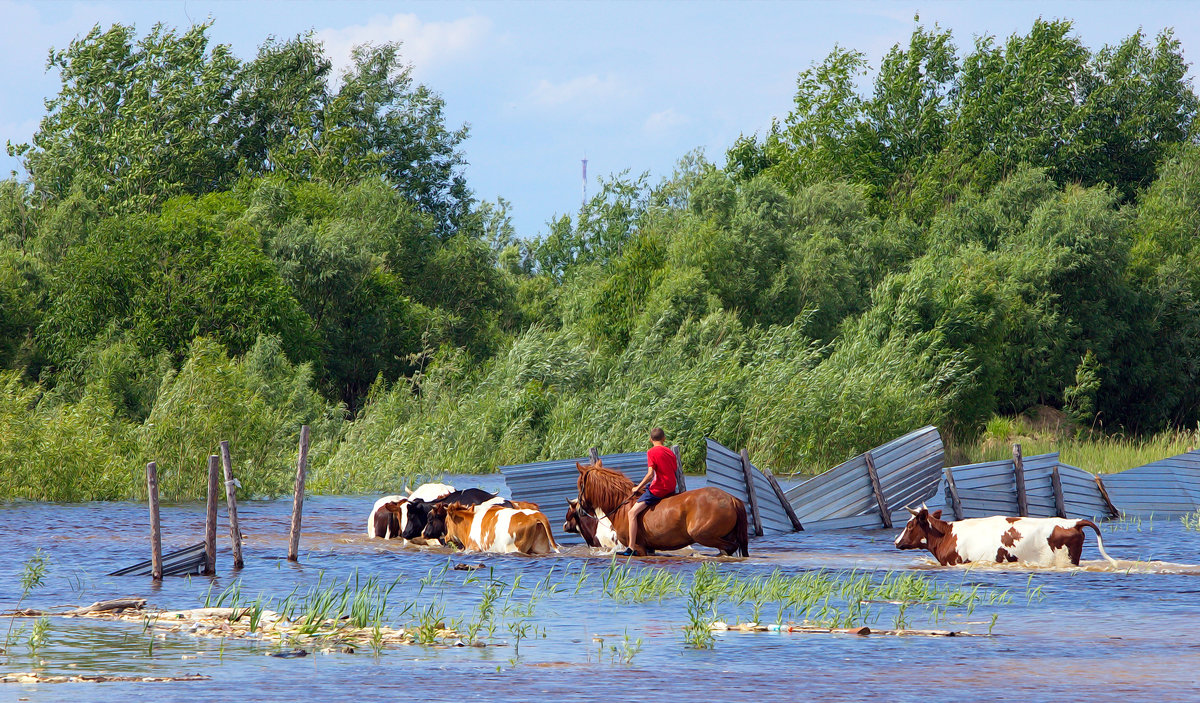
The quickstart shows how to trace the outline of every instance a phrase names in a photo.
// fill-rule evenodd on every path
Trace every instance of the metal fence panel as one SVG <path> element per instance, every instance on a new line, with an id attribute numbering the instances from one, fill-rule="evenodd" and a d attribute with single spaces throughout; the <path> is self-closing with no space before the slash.
<path id="1" fill-rule="evenodd" d="M 741 455 L 710 438 L 706 438 L 706 469 L 708 485 L 720 488 L 740 499 L 746 504 L 751 536 L 754 536 L 754 513 L 747 489 Z M 764 535 L 793 532 L 794 528 L 771 484 L 765 474 L 751 463 L 751 474 L 760 513 L 760 518 Z"/>
<path id="2" fill-rule="evenodd" d="M 944 462 L 944 448 L 938 431 L 933 426 L 927 426 L 886 443 L 851 459 L 791 489 L 786 495 L 801 522 L 808 528 L 809 523 L 817 524 L 817 529 L 839 529 L 833 526 L 844 524 L 849 527 L 881 527 L 883 522 L 868 471 L 866 456 L 871 456 L 889 514 L 896 515 L 898 508 L 935 499 Z"/>

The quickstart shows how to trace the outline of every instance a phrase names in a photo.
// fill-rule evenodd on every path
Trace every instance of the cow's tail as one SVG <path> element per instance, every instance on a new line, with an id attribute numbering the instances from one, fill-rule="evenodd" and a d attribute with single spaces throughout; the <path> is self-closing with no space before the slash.
<path id="1" fill-rule="evenodd" d="M 545 533 L 549 545 L 555 553 L 560 553 L 561 551 L 555 540 L 548 520 L 542 514 L 543 519 L 538 521 Z"/>
<path id="2" fill-rule="evenodd" d="M 736 505 L 736 521 L 735 528 L 739 554 L 743 557 L 749 557 L 748 546 L 749 541 L 748 530 L 748 520 L 746 506 L 741 500 L 737 500 Z"/>
<path id="3" fill-rule="evenodd" d="M 1096 532 L 1097 546 L 1100 553 L 1113 567 L 1119 567 L 1117 561 L 1108 555 L 1104 548 L 1101 536 L 1101 530 L 1094 522 L 1085 519 L 1078 521 L 1077 525 L 1090 527 Z"/>

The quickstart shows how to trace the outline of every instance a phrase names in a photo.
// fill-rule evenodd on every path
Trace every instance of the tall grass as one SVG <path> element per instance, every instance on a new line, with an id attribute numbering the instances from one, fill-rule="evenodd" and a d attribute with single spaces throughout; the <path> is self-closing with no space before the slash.
<path id="1" fill-rule="evenodd" d="M 1012 443 L 1020 443 L 1025 456 L 1057 452 L 1064 463 L 1095 473 L 1116 473 L 1191 450 L 1200 445 L 1200 430 L 1168 430 L 1148 437 L 1110 436 L 1097 433 L 1054 432 L 1038 431 L 1023 417 L 994 417 L 987 423 L 984 434 L 975 442 L 954 447 L 954 451 L 965 464 L 1012 458 Z"/>

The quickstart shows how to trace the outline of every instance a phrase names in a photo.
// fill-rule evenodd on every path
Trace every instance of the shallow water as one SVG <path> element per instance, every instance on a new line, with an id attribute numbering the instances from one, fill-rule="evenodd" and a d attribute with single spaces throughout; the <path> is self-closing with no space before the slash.
<path id="1" fill-rule="evenodd" d="M 1009 591 L 1010 604 L 978 607 L 972 615 L 953 609 L 938 622 L 918 607 L 908 613 L 908 625 L 986 633 L 996 613 L 992 637 L 951 638 L 719 632 L 714 650 L 685 649 L 680 631 L 687 620 L 685 598 L 622 604 L 600 594 L 600 574 L 611 560 L 575 547 L 560 555 L 536 558 L 424 551 L 364 537 L 365 519 L 375 496 L 317 496 L 306 499 L 299 565 L 285 561 L 290 499 L 239 504 L 247 567 L 234 575 L 227 542 L 221 541 L 217 578 L 168 578 L 158 587 L 147 578 L 103 575 L 148 557 L 147 509 L 141 503 L 0 504 L 0 611 L 15 605 L 22 564 L 40 546 L 51 559 L 46 581 L 23 606 L 51 609 L 125 595 L 142 595 L 158 608 L 193 608 L 239 578 L 244 599 L 262 593 L 277 600 L 317 583 L 371 575 L 398 582 L 389 603 L 443 604 L 447 621 L 475 611 L 482 587 L 468 579 L 520 580 L 528 587 L 550 574 L 564 589 L 538 601 L 531 621 L 543 631 L 522 643 L 515 657 L 512 633 L 501 625 L 491 640 L 503 645 L 483 648 L 408 647 L 281 659 L 266 656 L 273 644 L 199 639 L 180 634 L 150 642 L 140 624 L 52 618 L 48 643 L 31 659 L 22 639 L 0 671 L 158 675 L 206 674 L 212 681 L 173 683 L 0 684 L 0 700 L 126 701 L 132 696 L 218 700 L 417 696 L 425 700 L 660 700 L 665 690 L 690 700 L 745 699 L 757 694 L 777 699 L 924 701 L 1199 700 L 1200 673 L 1200 539 L 1175 520 L 1106 526 L 1105 547 L 1122 565 L 1116 571 L 1099 558 L 1090 532 L 1079 569 L 1030 569 L 1007 565 L 982 568 L 940 568 L 920 553 L 896 551 L 891 531 L 846 531 L 791 535 L 754 540 L 749 560 L 667 557 L 641 563 L 688 576 L 703 562 L 747 576 L 811 571 L 918 572 L 943 584 Z M 162 507 L 164 551 L 202 539 L 204 505 L 181 504 Z M 454 485 L 503 489 L 500 476 L 452 477 Z M 749 620 L 750 606 L 722 605 L 719 616 L 731 622 Z M 608 648 L 625 646 L 626 638 L 644 643 L 627 665 Z M 484 563 L 478 572 L 451 571 L 430 581 L 449 563 Z M 591 577 L 576 595 L 578 572 L 586 563 Z M 892 612 L 884 612 L 873 627 L 892 628 Z M 550 519 L 562 520 L 561 509 L 549 507 Z M 775 610 L 767 605 L 762 619 L 772 622 Z"/>

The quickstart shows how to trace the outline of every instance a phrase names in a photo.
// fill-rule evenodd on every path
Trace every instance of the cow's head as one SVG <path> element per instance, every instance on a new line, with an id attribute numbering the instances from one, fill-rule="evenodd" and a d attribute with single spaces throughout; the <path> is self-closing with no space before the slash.
<path id="1" fill-rule="evenodd" d="M 432 504 L 418 498 L 409 500 L 407 504 L 406 518 L 401 521 L 401 536 L 407 540 L 413 540 L 422 535 L 427 523 Z"/>
<path id="2" fill-rule="evenodd" d="M 916 510 L 906 507 L 911 516 L 904 529 L 894 542 L 898 550 L 928 548 L 931 540 L 946 535 L 949 525 L 940 519 L 942 514 L 941 510 L 930 512 L 923 504 L 920 509 Z"/>
<path id="3" fill-rule="evenodd" d="M 428 509 L 420 535 L 427 540 L 439 539 L 444 541 L 447 534 L 447 528 L 446 521 L 447 509 L 445 505 L 439 504 L 427 505 Z"/>
<path id="4" fill-rule="evenodd" d="M 567 499 L 568 506 L 563 527 L 565 532 L 578 534 L 580 531 L 580 527 L 578 514 L 579 506 L 578 500 L 574 499 Z"/>

